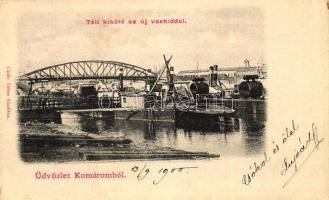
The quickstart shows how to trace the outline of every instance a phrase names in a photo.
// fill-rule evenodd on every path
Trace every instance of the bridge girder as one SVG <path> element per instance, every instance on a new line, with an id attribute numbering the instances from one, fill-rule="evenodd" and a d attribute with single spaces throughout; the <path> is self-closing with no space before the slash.
<path id="1" fill-rule="evenodd" d="M 89 61 L 81 61 L 65 63 L 51 66 L 30 72 L 19 77 L 19 80 L 28 80 L 32 83 L 45 82 L 59 81 L 66 80 L 73 80 L 96 79 L 120 79 L 122 72 L 122 78 L 125 80 L 142 80 L 144 81 L 156 79 L 157 74 L 137 66 L 125 63 L 113 61 L 108 61 L 93 60 Z"/>

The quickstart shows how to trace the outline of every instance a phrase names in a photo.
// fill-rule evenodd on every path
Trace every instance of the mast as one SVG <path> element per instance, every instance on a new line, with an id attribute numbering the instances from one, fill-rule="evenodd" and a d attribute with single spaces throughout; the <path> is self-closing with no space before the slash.
<path id="1" fill-rule="evenodd" d="M 197 78 L 198 76 L 198 68 L 199 70 L 198 61 L 198 55 L 197 58 Z"/>
<path id="2" fill-rule="evenodd" d="M 163 56 L 165 62 L 164 66 L 162 70 L 158 76 L 157 80 L 156 81 L 152 87 L 148 94 L 151 94 L 153 91 L 156 85 L 159 81 L 163 74 L 166 69 L 167 71 L 167 80 L 169 88 L 169 90 L 167 90 L 174 94 L 176 93 L 172 74 L 170 72 L 169 64 L 172 58 L 172 56 L 167 60 L 164 54 Z"/>

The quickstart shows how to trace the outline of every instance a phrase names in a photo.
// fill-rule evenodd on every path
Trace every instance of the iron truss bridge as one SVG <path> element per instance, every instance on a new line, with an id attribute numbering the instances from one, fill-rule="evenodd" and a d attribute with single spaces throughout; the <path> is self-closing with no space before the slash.
<path id="1" fill-rule="evenodd" d="M 47 67 L 37 70 L 31 72 L 23 75 L 18 78 L 18 80 L 27 80 L 31 83 L 50 82 L 54 81 L 71 80 L 94 79 L 113 79 L 136 80 L 148 81 L 157 79 L 157 74 L 150 71 L 137 66 L 120 62 L 112 61 L 107 61 L 93 60 L 91 61 L 84 61 L 70 62 Z"/>

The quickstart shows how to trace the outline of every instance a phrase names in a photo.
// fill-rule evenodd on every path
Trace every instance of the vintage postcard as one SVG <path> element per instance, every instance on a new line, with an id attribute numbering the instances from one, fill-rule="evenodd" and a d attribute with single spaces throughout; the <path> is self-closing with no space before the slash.
<path id="1" fill-rule="evenodd" d="M 0 199 L 169 199 L 329 199 L 329 161 L 328 157 L 329 103 L 329 4 L 326 0 L 310 1 L 143 1 L 5 1 L 0 1 L 0 22 L 2 27 L 0 35 L 1 115 L 0 134 Z"/>

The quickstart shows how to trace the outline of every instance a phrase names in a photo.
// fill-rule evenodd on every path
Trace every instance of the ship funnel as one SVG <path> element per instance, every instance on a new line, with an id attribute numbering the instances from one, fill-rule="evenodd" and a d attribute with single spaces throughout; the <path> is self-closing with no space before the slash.
<path id="1" fill-rule="evenodd" d="M 211 87 L 217 86 L 218 76 L 217 72 L 218 68 L 218 65 L 213 65 L 215 66 L 211 66 L 209 67 L 210 71 L 210 74 L 209 83 Z"/>

